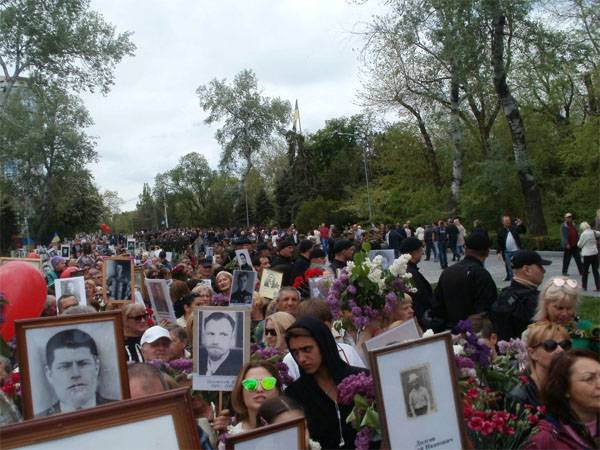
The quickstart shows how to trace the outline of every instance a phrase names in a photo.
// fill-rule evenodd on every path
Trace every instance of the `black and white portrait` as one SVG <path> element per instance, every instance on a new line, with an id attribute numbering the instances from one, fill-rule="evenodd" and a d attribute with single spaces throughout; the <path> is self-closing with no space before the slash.
<path id="1" fill-rule="evenodd" d="M 136 241 L 133 239 L 128 239 L 127 242 L 127 252 L 131 255 L 135 254 L 136 245 Z"/>
<path id="2" fill-rule="evenodd" d="M 433 413 L 437 410 L 433 393 L 431 381 L 431 372 L 429 364 L 424 364 L 401 372 L 400 377 L 404 396 L 404 400 L 406 409 L 406 413 L 409 418 L 415 418 Z"/>
<path id="3" fill-rule="evenodd" d="M 233 274 L 233 278 L 230 301 L 230 304 L 247 305 L 251 305 L 252 303 L 254 288 L 256 283 L 257 273 L 252 271 L 235 270 Z"/>
<path id="4" fill-rule="evenodd" d="M 174 309 L 170 295 L 170 290 L 166 279 L 146 279 L 145 282 L 152 308 L 158 321 L 163 319 L 175 321 Z"/>
<path id="5" fill-rule="evenodd" d="M 212 257 L 214 254 L 214 248 L 212 247 L 206 247 L 205 257 Z"/>
<path id="6" fill-rule="evenodd" d="M 281 288 L 283 273 L 275 271 L 268 269 L 263 269 L 259 291 L 259 296 L 271 299 L 275 299 L 278 293 Z"/>
<path id="7" fill-rule="evenodd" d="M 381 264 L 383 269 L 388 269 L 392 264 L 395 258 L 394 249 L 381 249 L 379 250 L 370 250 L 368 254 L 369 259 L 372 261 L 374 260 L 376 256 L 381 256 L 382 260 Z"/>
<path id="8" fill-rule="evenodd" d="M 121 383 L 127 381 L 120 378 L 118 354 L 122 349 L 118 347 L 115 336 L 115 326 L 113 320 L 87 323 L 77 323 L 26 330 L 25 335 L 27 349 L 33 416 L 40 417 L 87 408 L 123 399 Z"/>
<path id="9" fill-rule="evenodd" d="M 195 375 L 194 388 L 198 378 L 203 382 L 200 386 L 204 389 L 213 390 L 231 390 L 236 377 L 245 361 L 249 359 L 249 328 L 250 324 L 249 311 L 240 307 L 233 307 L 201 307 L 194 312 L 194 369 Z M 214 378 L 212 385 L 209 378 Z"/>
<path id="10" fill-rule="evenodd" d="M 249 253 L 247 249 L 235 250 L 238 267 L 243 271 L 254 271 Z"/>
<path id="11" fill-rule="evenodd" d="M 132 298 L 132 293 L 131 289 L 133 272 L 132 267 L 132 261 L 127 258 L 110 258 L 105 260 L 104 265 L 106 285 L 105 289 L 109 299 L 116 300 L 128 300 Z"/>
<path id="12" fill-rule="evenodd" d="M 57 279 L 55 283 L 56 295 L 57 300 L 64 295 L 70 295 L 75 297 L 80 305 L 85 305 L 87 304 L 85 288 L 85 281 L 83 276 L 74 277 L 62 279 Z"/>
<path id="13" fill-rule="evenodd" d="M 66 259 L 69 259 L 70 257 L 70 246 L 68 245 L 61 245 L 61 256 Z"/>

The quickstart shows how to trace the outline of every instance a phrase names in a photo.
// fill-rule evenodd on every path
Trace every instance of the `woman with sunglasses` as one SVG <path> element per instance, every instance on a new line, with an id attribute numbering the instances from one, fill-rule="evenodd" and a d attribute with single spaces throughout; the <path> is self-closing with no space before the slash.
<path id="1" fill-rule="evenodd" d="M 147 315 L 145 307 L 142 304 L 126 304 L 121 310 L 124 324 L 125 350 L 128 362 L 144 362 L 141 350 L 140 341 L 141 337 L 148 327 L 147 322 Z"/>
<path id="2" fill-rule="evenodd" d="M 230 435 L 252 430 L 257 427 L 257 411 L 266 400 L 279 396 L 281 392 L 281 385 L 278 372 L 274 365 L 266 361 L 250 361 L 243 366 L 235 382 L 231 395 L 231 404 L 234 410 L 237 424 L 233 426 L 225 426 L 229 421 L 229 410 L 223 410 L 213 423 L 213 428 L 218 432 L 225 431 Z"/>
<path id="3" fill-rule="evenodd" d="M 294 322 L 296 320 L 294 316 L 286 312 L 276 312 L 266 318 L 265 323 L 263 341 L 266 347 L 274 348 L 282 352 L 287 352 L 287 345 L 285 339 L 285 332 Z"/>
<path id="4" fill-rule="evenodd" d="M 524 448 L 529 449 L 586 449 L 599 448 L 600 441 L 599 428 L 600 400 L 600 360 L 598 354 L 587 350 L 579 349 L 573 349 L 558 356 L 552 363 L 548 376 L 548 381 L 543 391 L 543 396 L 547 409 L 548 414 L 538 425 L 538 431 L 530 437 Z"/>
<path id="5" fill-rule="evenodd" d="M 527 381 L 518 385 L 507 394 L 507 400 L 514 404 L 527 404 L 540 407 L 541 403 L 540 393 L 545 386 L 548 380 L 548 371 L 554 358 L 561 353 L 571 348 L 571 343 L 568 331 L 562 326 L 558 324 L 546 321 L 533 324 L 528 329 L 528 339 L 527 343 L 529 360 L 529 366 L 525 375 Z"/>

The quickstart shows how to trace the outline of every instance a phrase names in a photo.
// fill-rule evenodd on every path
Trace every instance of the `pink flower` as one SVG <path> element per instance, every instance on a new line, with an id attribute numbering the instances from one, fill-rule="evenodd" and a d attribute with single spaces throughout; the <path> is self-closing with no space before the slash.
<path id="1" fill-rule="evenodd" d="M 539 422 L 539 419 L 537 415 L 533 414 L 529 415 L 528 414 L 527 418 L 530 424 L 534 426 Z"/>
<path id="2" fill-rule="evenodd" d="M 475 399 L 478 397 L 479 393 L 477 389 L 476 388 L 472 388 L 467 391 L 467 397 L 471 399 Z"/>
<path id="3" fill-rule="evenodd" d="M 470 429 L 477 431 L 481 430 L 484 424 L 484 422 L 482 418 L 478 417 L 472 417 L 468 422 L 467 424 Z"/>
<path id="4" fill-rule="evenodd" d="M 494 423 L 490 421 L 484 421 L 481 430 L 481 434 L 485 436 L 490 434 L 494 431 L 495 427 Z"/>

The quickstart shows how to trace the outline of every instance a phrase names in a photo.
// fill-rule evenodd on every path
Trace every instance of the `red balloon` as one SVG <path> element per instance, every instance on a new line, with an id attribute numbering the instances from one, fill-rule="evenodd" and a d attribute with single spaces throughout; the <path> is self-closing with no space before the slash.
<path id="1" fill-rule="evenodd" d="M 18 261 L 13 261 L 0 266 L 0 292 L 4 299 L 8 303 L 2 306 L 4 310 L 1 315 L 4 321 L 1 326 L 0 333 L 5 341 L 9 341 L 14 337 L 15 333 L 14 321 L 21 319 L 36 318 L 40 316 L 45 304 L 47 292 L 47 286 L 42 274 L 29 263 Z"/>

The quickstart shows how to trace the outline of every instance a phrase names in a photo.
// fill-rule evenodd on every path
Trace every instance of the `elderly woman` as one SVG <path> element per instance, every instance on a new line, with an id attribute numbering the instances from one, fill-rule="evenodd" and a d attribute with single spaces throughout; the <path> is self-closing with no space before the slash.
<path id="1" fill-rule="evenodd" d="M 540 322 L 530 325 L 527 344 L 529 360 L 529 366 L 527 370 L 526 375 L 528 381 L 518 385 L 507 394 L 507 399 L 512 403 L 527 404 L 537 406 L 541 405 L 540 393 L 545 387 L 549 378 L 548 372 L 554 358 L 561 353 L 571 348 L 571 341 L 568 331 L 562 326 L 556 323 L 545 321 L 547 322 Z"/>
<path id="2" fill-rule="evenodd" d="M 560 355 L 553 361 L 549 372 L 548 381 L 543 391 L 543 396 L 547 409 L 548 415 L 538 425 L 538 432 L 531 436 L 523 448 L 530 449 L 583 449 L 598 448 L 599 429 L 598 422 L 600 411 L 600 362 L 598 354 L 590 351 L 579 349 L 575 349 Z"/>
<path id="3" fill-rule="evenodd" d="M 216 278 L 215 278 L 218 290 L 221 294 L 227 297 L 231 294 L 231 290 L 233 278 L 232 274 L 224 270 L 217 273 Z"/>
<path id="4" fill-rule="evenodd" d="M 192 289 L 192 293 L 196 294 L 201 300 L 201 305 L 206 306 L 211 305 L 214 292 L 212 288 L 208 285 L 204 284 L 198 284 Z"/>
<path id="5" fill-rule="evenodd" d="M 598 250 L 597 239 L 600 239 L 600 231 L 592 230 L 590 224 L 584 221 L 580 225 L 581 234 L 577 245 L 581 250 L 581 255 L 583 258 L 583 265 L 582 282 L 583 290 L 587 290 L 588 272 L 591 266 L 592 275 L 594 279 L 596 291 L 600 291 L 600 277 L 598 267 L 599 267 Z"/>
<path id="6" fill-rule="evenodd" d="M 576 319 L 575 314 L 579 296 L 578 282 L 565 276 L 557 276 L 549 280 L 543 288 L 539 296 L 537 309 L 533 319 L 534 322 L 548 321 L 561 325 L 570 329 L 576 327 Z M 528 328 L 522 333 L 522 340 L 527 341 Z"/>
<path id="7" fill-rule="evenodd" d="M 141 350 L 140 341 L 141 337 L 148 327 L 147 322 L 148 315 L 144 306 L 139 304 L 131 304 L 131 303 L 124 306 L 121 310 L 124 324 L 125 350 L 128 362 L 144 362 Z"/>
<path id="8" fill-rule="evenodd" d="M 295 319 L 292 315 L 286 312 L 276 312 L 266 318 L 265 323 L 263 341 L 266 347 L 274 348 L 282 352 L 287 352 L 287 345 L 285 339 L 285 331 L 294 323 Z"/>

